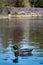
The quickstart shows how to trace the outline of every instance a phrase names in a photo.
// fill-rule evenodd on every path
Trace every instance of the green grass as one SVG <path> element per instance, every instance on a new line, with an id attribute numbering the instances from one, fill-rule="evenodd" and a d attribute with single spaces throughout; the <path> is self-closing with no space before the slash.
<path id="1" fill-rule="evenodd" d="M 0 14 L 0 16 L 7 16 L 7 14 Z"/>

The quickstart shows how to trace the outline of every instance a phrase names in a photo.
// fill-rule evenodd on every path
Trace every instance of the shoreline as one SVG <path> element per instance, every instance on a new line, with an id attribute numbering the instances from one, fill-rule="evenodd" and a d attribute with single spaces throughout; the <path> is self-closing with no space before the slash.
<path id="1" fill-rule="evenodd" d="M 0 19 L 7 19 L 5 18 L 9 19 L 13 17 L 21 18 L 22 17 L 27 17 L 25 18 L 30 17 L 42 17 L 43 15 L 39 14 L 41 15 L 35 14 L 31 14 L 27 15 L 29 14 L 24 15 L 20 14 L 21 15 L 13 15 L 9 14 L 11 15 L 0 15 Z"/>

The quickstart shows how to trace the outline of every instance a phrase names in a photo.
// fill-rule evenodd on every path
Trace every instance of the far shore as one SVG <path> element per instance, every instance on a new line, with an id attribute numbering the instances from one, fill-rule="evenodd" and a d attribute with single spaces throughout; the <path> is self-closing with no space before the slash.
<path id="1" fill-rule="evenodd" d="M 27 15 L 29 14 L 22 15 L 24 14 L 17 15 L 13 15 L 9 14 L 11 15 L 0 15 L 0 19 L 4 19 L 9 18 L 7 19 L 14 17 L 20 18 L 23 17 L 27 18 L 28 17 L 39 17 L 37 16 L 42 17 L 43 15 L 39 14 L 41 15 L 35 14 L 31 14 Z"/>

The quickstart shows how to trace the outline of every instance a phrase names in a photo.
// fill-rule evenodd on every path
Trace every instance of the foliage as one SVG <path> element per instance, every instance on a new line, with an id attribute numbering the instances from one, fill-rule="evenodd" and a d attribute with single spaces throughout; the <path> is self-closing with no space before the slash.
<path id="1" fill-rule="evenodd" d="M 0 3 L 0 8 L 5 6 L 4 5 L 3 3 Z"/>
<path id="2" fill-rule="evenodd" d="M 34 0 L 29 0 L 31 8 L 32 6 L 33 8 Z"/>
<path id="3" fill-rule="evenodd" d="M 6 6 L 10 6 L 19 7 L 25 7 L 25 0 L 1 0 L 0 3 L 0 7 Z"/>
<path id="4" fill-rule="evenodd" d="M 34 6 L 35 7 L 42 7 L 43 9 L 43 0 L 29 0 L 31 8 L 32 7 Z"/>
<path id="5" fill-rule="evenodd" d="M 25 3 L 24 0 L 16 0 L 15 5 L 15 7 L 25 7 Z"/>
<path id="6" fill-rule="evenodd" d="M 37 0 L 36 5 L 35 3 L 35 7 L 39 7 L 43 8 L 43 0 Z"/>
<path id="7" fill-rule="evenodd" d="M 43 0 L 0 0 L 0 7 L 10 6 L 19 7 L 26 7 L 26 4 L 30 3 L 31 4 L 27 6 L 36 7 L 42 7 L 43 9 Z M 27 1 L 27 2 L 26 3 L 26 1 Z"/>
<path id="8" fill-rule="evenodd" d="M 6 5 L 6 1 L 5 0 L 1 0 L 0 3 L 0 8 L 7 6 Z"/>

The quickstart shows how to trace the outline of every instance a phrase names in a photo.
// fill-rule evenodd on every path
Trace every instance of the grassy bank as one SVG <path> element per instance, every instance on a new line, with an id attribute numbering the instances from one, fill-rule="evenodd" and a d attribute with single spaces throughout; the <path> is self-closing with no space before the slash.
<path id="1" fill-rule="evenodd" d="M 39 17 L 43 17 L 43 15 L 39 14 L 41 15 L 35 14 L 24 15 L 20 14 L 22 15 L 13 15 L 1 14 L 0 16 L 0 20 L 2 18 L 10 18 L 14 17 L 21 18 L 26 18 L 35 17 L 33 18 Z"/>

